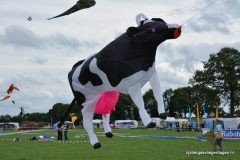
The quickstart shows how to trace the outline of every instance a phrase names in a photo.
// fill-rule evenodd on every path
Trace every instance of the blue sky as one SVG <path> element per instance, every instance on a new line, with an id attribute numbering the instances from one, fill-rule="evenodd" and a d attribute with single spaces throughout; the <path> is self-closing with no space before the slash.
<path id="1" fill-rule="evenodd" d="M 158 47 L 156 62 L 157 69 L 160 81 L 163 91 L 169 88 L 176 88 L 186 86 L 189 80 L 193 75 L 195 70 L 202 68 L 202 61 L 206 61 L 211 53 L 216 53 L 222 48 L 228 46 L 240 50 L 239 40 L 240 34 L 240 0 L 220 0 L 216 1 L 212 0 L 173 0 L 169 1 L 161 0 L 96 0 L 97 4 L 93 7 L 88 9 L 82 10 L 71 15 L 49 21 L 45 19 L 63 12 L 75 4 L 76 0 L 43 0 L 39 1 L 25 0 L 9 0 L 1 2 L 0 9 L 0 97 L 5 95 L 5 91 L 11 83 L 14 83 L 20 88 L 21 92 L 15 92 L 12 96 L 12 100 L 15 100 L 16 104 L 12 105 L 11 100 L 0 103 L 0 115 L 8 114 L 13 115 L 17 115 L 20 111 L 19 107 L 24 107 L 27 112 L 47 112 L 56 103 L 70 103 L 73 97 L 68 82 L 67 75 L 74 63 L 89 56 L 94 53 L 96 53 L 122 33 L 130 26 L 136 26 L 135 19 L 136 14 L 143 13 L 149 17 L 160 17 L 169 23 L 175 23 L 182 24 L 191 18 L 183 27 L 181 37 L 176 40 L 170 40 L 163 43 Z M 149 88 L 149 84 L 143 88 L 143 92 Z M 30 16 L 32 17 L 32 22 L 26 19 Z"/>

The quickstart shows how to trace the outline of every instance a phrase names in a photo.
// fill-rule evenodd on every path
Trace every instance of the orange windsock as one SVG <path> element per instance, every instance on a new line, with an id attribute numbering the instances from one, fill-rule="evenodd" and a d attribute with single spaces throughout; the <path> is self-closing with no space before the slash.
<path id="1" fill-rule="evenodd" d="M 10 96 L 4 96 L 0 101 L 2 101 L 6 100 L 10 98 Z"/>

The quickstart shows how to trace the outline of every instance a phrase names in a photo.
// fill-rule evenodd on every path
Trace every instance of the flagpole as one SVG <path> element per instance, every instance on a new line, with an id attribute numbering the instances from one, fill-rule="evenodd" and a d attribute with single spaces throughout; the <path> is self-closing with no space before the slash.
<path id="1" fill-rule="evenodd" d="M 220 102 L 220 98 L 218 96 L 216 99 L 216 115 L 215 120 L 217 121 L 219 117 L 218 111 L 219 109 Z"/>
<path id="2" fill-rule="evenodd" d="M 200 121 L 199 108 L 198 102 L 196 102 L 195 107 L 196 105 L 197 115 L 197 121 L 198 127 L 196 128 L 200 129 Z"/>

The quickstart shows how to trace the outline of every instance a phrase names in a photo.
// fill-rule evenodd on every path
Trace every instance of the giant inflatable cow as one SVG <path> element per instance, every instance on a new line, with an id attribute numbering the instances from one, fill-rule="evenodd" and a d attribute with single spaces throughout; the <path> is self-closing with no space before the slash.
<path id="1" fill-rule="evenodd" d="M 73 67 L 68 76 L 71 88 L 78 104 L 83 106 L 82 112 L 83 118 L 83 125 L 89 135 L 90 141 L 94 148 L 100 148 L 101 144 L 98 139 L 93 130 L 93 119 L 94 113 L 102 114 L 103 120 L 104 130 L 107 137 L 113 137 L 109 123 L 110 114 L 115 108 L 119 96 L 119 92 L 125 94 L 129 94 L 139 110 L 139 113 L 143 123 L 147 128 L 151 128 L 155 127 L 155 123 L 151 122 L 151 119 L 145 109 L 141 92 L 141 88 L 149 81 L 153 91 L 154 96 L 158 103 L 158 111 L 161 116 L 165 113 L 161 91 L 157 73 L 155 67 L 155 60 L 157 48 L 163 41 L 170 39 L 175 39 L 179 37 L 181 33 L 181 27 L 176 24 L 167 24 L 164 20 L 157 18 L 148 19 L 145 15 L 139 14 L 136 18 L 138 26 L 136 27 L 129 27 L 126 32 L 121 35 L 97 53 L 92 55 L 86 59 L 78 62 Z"/>

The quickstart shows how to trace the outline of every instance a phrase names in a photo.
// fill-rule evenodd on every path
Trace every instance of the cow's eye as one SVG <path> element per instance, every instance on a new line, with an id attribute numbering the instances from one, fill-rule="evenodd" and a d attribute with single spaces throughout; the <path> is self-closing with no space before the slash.
<path id="1" fill-rule="evenodd" d="M 156 28 L 154 26 L 152 29 L 151 27 L 151 32 L 154 32 L 152 33 L 156 32 Z"/>

